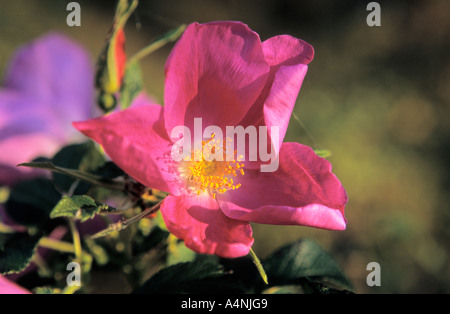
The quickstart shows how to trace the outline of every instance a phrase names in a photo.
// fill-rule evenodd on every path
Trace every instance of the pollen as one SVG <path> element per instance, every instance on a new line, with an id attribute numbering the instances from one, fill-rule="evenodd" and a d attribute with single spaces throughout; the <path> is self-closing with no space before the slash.
<path id="1" fill-rule="evenodd" d="M 230 190 L 236 190 L 242 185 L 233 181 L 239 175 L 244 175 L 244 165 L 241 161 L 243 156 L 236 156 L 236 151 L 234 151 L 233 160 L 227 160 L 226 155 L 227 146 L 231 142 L 228 140 L 223 143 L 222 139 L 217 139 L 213 133 L 210 140 L 202 141 L 202 150 L 198 149 L 192 152 L 190 161 L 183 161 L 179 168 L 182 176 L 185 180 L 187 190 L 199 195 L 206 192 L 215 199 L 217 194 L 223 194 Z"/>

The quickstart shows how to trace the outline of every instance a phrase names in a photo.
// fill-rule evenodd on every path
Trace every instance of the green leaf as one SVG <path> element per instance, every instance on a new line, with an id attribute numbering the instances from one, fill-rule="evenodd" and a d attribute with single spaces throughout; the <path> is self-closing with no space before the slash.
<path id="1" fill-rule="evenodd" d="M 0 234 L 0 274 L 8 274 L 21 272 L 23 270 L 28 266 L 32 259 L 41 237 L 40 235 L 35 235 L 31 236 L 26 233 L 17 233 L 15 234 Z"/>
<path id="2" fill-rule="evenodd" d="M 330 150 L 322 149 L 315 149 L 314 151 L 316 155 L 320 156 L 318 157 L 326 158 L 330 157 L 332 154 Z"/>
<path id="3" fill-rule="evenodd" d="M 59 167 L 78 170 L 82 172 L 88 172 L 96 169 L 105 162 L 105 159 L 91 140 L 85 143 L 69 145 L 64 147 L 51 159 L 51 163 Z M 70 191 L 74 183 L 78 179 L 56 172 L 53 175 L 53 179 L 56 186 L 60 189 L 66 192 Z M 84 182 L 79 184 L 73 193 L 76 194 L 85 194 L 90 185 Z"/>
<path id="4" fill-rule="evenodd" d="M 220 265 L 212 263 L 208 259 L 176 264 L 165 268 L 160 271 L 152 277 L 141 287 L 135 293 L 200 293 L 204 294 L 213 293 L 242 293 L 243 289 L 239 282 L 233 281 L 232 276 L 225 273 Z"/>
<path id="5" fill-rule="evenodd" d="M 9 216 L 17 223 L 29 227 L 43 226 L 50 219 L 49 215 L 52 209 L 58 202 L 61 196 L 59 192 L 54 187 L 52 181 L 44 178 L 38 178 L 27 181 L 20 182 L 12 187 L 8 200 L 5 205 L 6 210 Z"/>
<path id="6" fill-rule="evenodd" d="M 50 218 L 65 217 L 69 217 L 77 219 L 83 222 L 87 220 L 92 218 L 101 211 L 108 210 L 109 205 L 103 204 L 97 204 L 94 199 L 86 195 L 76 195 L 71 197 L 63 196 L 62 198 L 54 208 L 50 214 Z"/>
<path id="7" fill-rule="evenodd" d="M 321 283 L 328 287 L 334 287 L 338 289 L 352 290 L 352 285 L 331 255 L 318 245 L 315 241 L 308 239 L 303 239 L 290 245 L 285 246 L 274 253 L 264 261 L 264 265 L 272 284 L 277 285 L 284 285 L 297 284 L 306 280 Z"/>
<path id="8" fill-rule="evenodd" d="M 139 64 L 137 61 L 133 62 L 127 63 L 125 70 L 123 81 L 120 92 L 120 104 L 122 109 L 128 108 L 131 104 L 135 97 L 143 90 L 144 86 L 142 74 Z"/>

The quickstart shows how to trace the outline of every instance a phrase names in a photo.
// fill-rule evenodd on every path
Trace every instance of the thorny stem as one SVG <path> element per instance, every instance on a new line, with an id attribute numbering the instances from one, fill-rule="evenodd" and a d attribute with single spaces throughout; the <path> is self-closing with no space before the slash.
<path id="1" fill-rule="evenodd" d="M 154 213 L 159 210 L 163 200 L 160 201 L 160 202 L 150 208 L 147 209 L 125 221 L 123 223 L 124 228 L 129 225 L 134 223 L 145 217 Z"/>
<path id="2" fill-rule="evenodd" d="M 114 231 L 118 231 L 122 230 L 126 228 L 130 225 L 136 222 L 145 217 L 154 213 L 158 210 L 159 210 L 163 200 L 160 201 L 160 202 L 150 208 L 147 209 L 143 211 L 137 215 L 130 218 L 129 219 L 120 221 L 116 223 L 110 225 L 105 229 L 99 232 L 98 232 L 91 237 L 93 239 L 99 238 L 105 236 Z"/>

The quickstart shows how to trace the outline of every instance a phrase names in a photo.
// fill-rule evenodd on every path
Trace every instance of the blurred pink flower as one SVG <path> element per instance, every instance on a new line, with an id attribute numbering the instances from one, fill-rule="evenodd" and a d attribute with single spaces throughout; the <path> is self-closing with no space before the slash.
<path id="1" fill-rule="evenodd" d="M 87 52 L 80 46 L 62 35 L 53 33 L 44 36 L 20 48 L 12 59 L 6 72 L 0 92 L 0 185 L 4 184 L 9 185 L 35 172 L 15 166 L 22 162 L 28 162 L 39 156 L 50 157 L 63 145 L 75 139 L 77 135 L 71 126 L 72 121 L 93 117 L 94 99 L 94 87 L 93 82 L 94 70 Z"/>
<path id="2" fill-rule="evenodd" d="M 31 294 L 31 292 L 21 287 L 15 283 L 0 275 L 0 294 Z"/>
<path id="3" fill-rule="evenodd" d="M 162 215 L 169 231 L 185 241 L 186 246 L 198 252 L 232 258 L 247 254 L 253 243 L 251 222 L 271 224 L 302 225 L 331 229 L 345 229 L 344 207 L 347 201 L 347 195 L 340 182 L 331 171 L 330 163 L 316 155 L 312 149 L 298 143 L 282 143 L 295 102 L 307 70 L 307 65 L 313 58 L 313 48 L 305 42 L 287 35 L 276 36 L 262 42 L 257 34 L 240 22 L 215 22 L 189 25 L 171 53 L 166 64 L 165 107 L 150 103 L 134 107 L 99 118 L 73 124 L 76 128 L 102 145 L 112 160 L 127 173 L 144 185 L 171 193 L 161 204 Z M 185 126 L 193 130 L 194 118 L 202 118 L 203 128 L 214 125 L 225 130 L 225 126 L 265 126 L 269 129 L 274 126 L 279 127 L 279 138 L 273 142 L 279 161 L 279 169 L 273 172 L 260 172 L 260 162 L 220 161 L 208 161 L 202 156 L 199 161 L 175 161 L 169 157 L 174 142 L 169 135 L 176 126 Z M 203 141 L 203 147 L 210 141 Z"/>

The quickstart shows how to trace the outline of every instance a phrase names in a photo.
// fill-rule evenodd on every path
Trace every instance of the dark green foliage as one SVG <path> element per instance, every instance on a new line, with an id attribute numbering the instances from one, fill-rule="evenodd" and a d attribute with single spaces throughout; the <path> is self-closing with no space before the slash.
<path id="1" fill-rule="evenodd" d="M 41 237 L 40 235 L 34 235 L 32 236 L 26 233 L 16 233 L 14 234 L 0 234 L 0 274 L 7 274 L 20 272 L 28 266 L 34 254 L 34 252 Z"/>
<path id="2" fill-rule="evenodd" d="M 283 247 L 275 252 L 264 261 L 263 264 L 268 275 L 270 283 L 274 285 L 284 285 L 299 284 L 308 288 L 307 291 L 329 293 L 335 290 L 352 290 L 352 285 L 331 255 L 329 254 L 313 240 L 309 239 L 302 239 L 292 244 Z M 336 288 L 330 291 L 331 287 Z"/>
<path id="3" fill-rule="evenodd" d="M 231 275 L 225 273 L 220 265 L 216 263 L 212 263 L 208 259 L 176 264 L 163 269 L 151 278 L 141 287 L 135 293 L 189 293 L 196 294 L 239 293 L 244 292 L 239 282 L 235 281 Z"/>
<path id="4" fill-rule="evenodd" d="M 54 187 L 52 181 L 44 178 L 38 178 L 32 180 L 20 182 L 13 187 L 5 207 L 8 214 L 16 223 L 30 227 L 34 227 L 43 226 L 50 219 L 49 215 L 52 209 L 57 203 L 61 197 L 59 192 Z"/>

